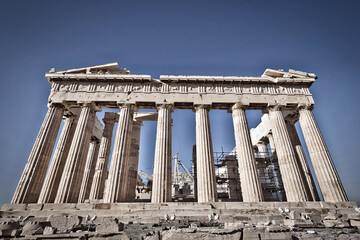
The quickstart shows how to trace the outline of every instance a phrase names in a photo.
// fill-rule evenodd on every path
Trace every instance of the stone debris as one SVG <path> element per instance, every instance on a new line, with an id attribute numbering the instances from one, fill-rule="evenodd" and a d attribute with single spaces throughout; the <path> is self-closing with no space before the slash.
<path id="1" fill-rule="evenodd" d="M 5 237 L 9 236 L 13 236 L 15 234 L 14 231 L 16 231 L 19 227 L 19 223 L 14 221 L 9 221 L 11 222 L 0 222 L 0 236 Z"/>
<path id="2" fill-rule="evenodd" d="M 120 222 L 115 218 L 116 219 L 108 218 L 104 218 L 104 222 L 97 226 L 96 227 L 96 232 L 101 233 L 116 233 L 120 231 L 124 230 L 124 224 Z"/>
<path id="3" fill-rule="evenodd" d="M 30 221 L 29 223 L 28 221 L 22 229 L 22 231 L 20 235 L 23 236 L 34 235 L 38 235 L 43 234 L 44 229 L 46 225 L 50 225 L 50 223 L 46 222 L 36 222 Z"/>
<path id="4" fill-rule="evenodd" d="M 297 211 L 290 211 L 289 215 L 290 219 L 301 219 L 301 214 Z"/>
<path id="5" fill-rule="evenodd" d="M 44 228 L 43 235 L 51 235 L 56 233 L 56 228 L 50 227 L 51 226 L 47 226 Z"/>
<path id="6" fill-rule="evenodd" d="M 71 231 L 71 230 L 82 222 L 82 217 L 78 216 L 70 215 L 72 216 L 56 216 L 50 215 L 47 220 L 52 224 L 50 225 L 58 230 L 56 231 L 63 232 L 67 232 Z"/>

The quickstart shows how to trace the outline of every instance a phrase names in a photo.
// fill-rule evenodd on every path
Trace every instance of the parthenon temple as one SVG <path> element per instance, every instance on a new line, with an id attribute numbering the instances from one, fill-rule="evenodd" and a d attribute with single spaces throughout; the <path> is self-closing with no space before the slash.
<path id="1" fill-rule="evenodd" d="M 47 112 L 11 202 L 3 206 L 2 213 L 14 216 L 16 212 L 35 211 L 35 216 L 56 215 L 58 210 L 73 214 L 70 210 L 76 204 L 79 215 L 86 215 L 101 209 L 120 210 L 130 212 L 135 209 L 150 209 L 154 206 L 161 210 L 165 205 L 175 213 L 180 209 L 188 209 L 187 204 L 191 204 L 192 208 L 220 209 L 217 214 L 232 215 L 232 223 L 236 222 L 234 213 L 225 213 L 230 209 L 298 207 L 305 209 L 337 208 L 354 209 L 357 204 L 349 202 L 334 164 L 313 113 L 314 101 L 309 89 L 318 77 L 314 74 L 290 69 L 289 71 L 268 69 L 259 77 L 161 75 L 158 80 L 148 75 L 135 75 L 124 69 L 120 69 L 117 63 L 100 65 L 63 71 L 52 69 L 45 75 L 51 86 Z M 194 150 L 193 164 L 196 170 L 188 173 L 194 181 L 191 203 L 175 200 L 173 194 L 172 112 L 177 109 L 190 109 L 195 112 L 196 130 L 196 144 Z M 225 159 L 233 159 L 235 180 L 228 184 L 228 198 L 233 198 L 232 202 L 222 199 L 219 189 L 220 178 L 216 169 L 221 166 L 215 160 L 210 129 L 217 126 L 210 126 L 209 110 L 225 110 L 232 115 L 236 147 Z M 136 199 L 138 176 L 140 134 L 143 121 L 157 121 L 153 176 L 149 202 Z M 250 131 L 246 115 L 246 110 L 261 110 L 263 114 L 261 123 Z M 104 112 L 104 119 L 98 119 L 96 113 L 108 108 L 120 110 L 116 112 Z M 302 146 L 295 124 L 299 122 L 306 146 Z M 139 109 L 156 109 L 157 112 L 144 112 Z M 267 190 L 266 184 L 273 184 L 275 190 Z M 134 216 L 124 215 L 123 219 L 134 219 Z M 97 216 L 111 214 L 98 211 Z M 310 170 L 311 162 L 315 175 Z M 30 206 L 41 206 L 30 210 Z M 113 137 L 114 126 L 117 132 Z M 20 206 L 27 206 L 22 211 Z M 309 159 L 305 153 L 307 148 Z M 280 197 L 278 190 L 283 192 Z"/>

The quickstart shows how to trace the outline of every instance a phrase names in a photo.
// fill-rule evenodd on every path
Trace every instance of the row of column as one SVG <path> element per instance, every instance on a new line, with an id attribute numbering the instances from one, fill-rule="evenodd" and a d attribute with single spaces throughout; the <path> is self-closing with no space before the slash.
<path id="1" fill-rule="evenodd" d="M 84 103 L 81 108 L 81 114 L 77 117 L 68 117 L 65 121 L 46 180 L 45 176 L 60 125 L 64 110 L 61 105 L 51 104 L 49 108 L 11 203 L 53 202 L 58 203 L 81 202 L 87 199 L 102 199 L 107 203 L 128 201 L 137 175 L 133 174 L 137 169 L 138 140 L 132 143 L 132 139 L 139 139 L 140 127 L 133 132 L 133 116 L 135 109 L 134 104 L 124 104 L 120 106 L 120 111 L 106 189 L 104 189 L 111 144 L 112 132 L 116 118 L 104 118 L 105 126 L 103 136 L 98 145 L 95 139 L 90 146 L 91 136 L 91 130 L 94 122 L 96 106 L 92 103 Z M 288 201 L 300 201 L 317 200 L 315 187 L 298 138 L 294 140 L 293 128 L 287 124 L 283 116 L 280 105 L 268 108 L 274 143 L 276 147 L 281 174 Z M 300 123 L 324 200 L 334 202 L 348 200 L 319 129 L 310 109 L 303 106 L 299 111 Z M 263 197 L 254 157 L 245 111 L 246 107 L 238 103 L 232 107 L 234 130 L 242 193 L 244 202 L 252 202 L 263 201 Z M 195 107 L 196 117 L 197 188 L 199 202 L 206 202 L 217 201 L 217 194 L 209 116 L 209 106 L 200 105 Z M 170 104 L 163 104 L 158 106 L 158 122 L 154 166 L 152 202 L 164 202 L 171 201 L 171 165 L 172 161 L 171 148 L 171 113 L 173 109 Z M 94 169 L 94 172 L 84 171 L 84 169 Z M 97 156 L 96 162 L 93 157 Z"/>

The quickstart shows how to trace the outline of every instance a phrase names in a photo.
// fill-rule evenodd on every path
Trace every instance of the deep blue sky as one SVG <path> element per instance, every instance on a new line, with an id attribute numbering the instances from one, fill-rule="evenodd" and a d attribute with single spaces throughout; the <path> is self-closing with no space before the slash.
<path id="1" fill-rule="evenodd" d="M 0 3 L 0 79 L 1 83 L 0 106 L 2 111 L 0 153 L 0 205 L 10 201 L 47 110 L 46 102 L 51 87 L 43 75 L 53 67 L 60 70 L 114 62 L 136 74 L 149 74 L 156 78 L 161 74 L 183 74 L 260 76 L 266 68 L 283 69 L 293 69 L 316 73 L 319 78 L 310 89 L 316 102 L 314 112 L 350 200 L 360 202 L 359 120 L 360 116 L 359 106 L 360 32 L 360 1 L 354 1 L 152 1 L 2 1 Z M 177 109 L 173 115 L 173 153 L 178 151 L 186 166 L 190 167 L 192 146 L 195 142 L 195 127 L 194 112 Z M 230 151 L 234 146 L 234 139 L 231 115 L 223 111 L 211 111 L 211 117 L 214 151 Z M 146 122 L 142 130 L 140 168 L 152 172 L 156 123 Z M 259 122 L 261 114 L 248 112 L 249 127 L 255 127 Z"/>

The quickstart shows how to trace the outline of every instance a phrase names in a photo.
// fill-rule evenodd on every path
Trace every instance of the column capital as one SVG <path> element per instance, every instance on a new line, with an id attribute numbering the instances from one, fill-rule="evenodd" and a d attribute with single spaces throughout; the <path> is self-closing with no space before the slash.
<path id="1" fill-rule="evenodd" d="M 119 114 L 115 112 L 105 112 L 104 117 L 103 119 L 102 119 L 105 124 L 114 124 L 117 120 L 118 122 L 119 116 Z"/>
<path id="2" fill-rule="evenodd" d="M 242 103 L 238 102 L 236 103 L 228 109 L 229 114 L 230 113 L 235 110 L 237 109 L 241 109 L 245 110 L 248 109 L 249 105 L 248 103 Z"/>
<path id="3" fill-rule="evenodd" d="M 118 107 L 121 109 L 127 108 L 131 111 L 134 112 L 138 110 L 137 106 L 135 105 L 137 104 L 125 102 L 117 102 Z"/>
<path id="4" fill-rule="evenodd" d="M 288 123 L 292 124 L 293 126 L 299 119 L 299 113 L 297 111 L 293 111 L 289 112 L 287 110 L 285 114 L 283 111 L 284 120 Z"/>
<path id="5" fill-rule="evenodd" d="M 300 103 L 299 105 L 298 103 L 297 110 L 298 111 L 304 110 L 308 110 L 312 111 L 314 107 L 314 106 L 315 105 L 311 104 Z"/>
<path id="6" fill-rule="evenodd" d="M 286 105 L 280 104 L 276 104 L 274 105 L 268 105 L 266 109 L 263 110 L 263 113 L 267 113 L 275 111 L 282 111 L 285 106 Z"/>
<path id="7" fill-rule="evenodd" d="M 55 102 L 49 102 L 47 106 L 48 108 L 52 107 L 56 107 L 61 108 L 65 110 L 66 110 L 66 108 L 64 104 L 63 103 Z"/>
<path id="8" fill-rule="evenodd" d="M 161 109 L 162 108 L 164 109 L 165 108 L 171 111 L 172 113 L 174 110 L 174 105 L 169 103 L 163 103 L 159 104 L 156 104 L 157 110 Z"/>
<path id="9" fill-rule="evenodd" d="M 193 111 L 197 112 L 196 111 L 200 109 L 205 109 L 209 111 L 210 111 L 211 107 L 211 105 L 203 104 L 196 104 L 195 106 L 194 104 Z"/>
<path id="10" fill-rule="evenodd" d="M 95 102 L 91 101 L 79 101 L 78 104 L 82 107 L 88 107 L 92 109 L 97 112 L 101 111 L 101 107 L 97 106 Z"/>

